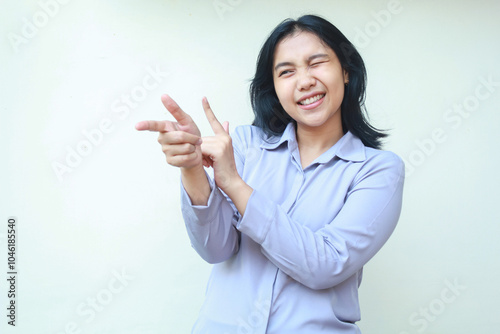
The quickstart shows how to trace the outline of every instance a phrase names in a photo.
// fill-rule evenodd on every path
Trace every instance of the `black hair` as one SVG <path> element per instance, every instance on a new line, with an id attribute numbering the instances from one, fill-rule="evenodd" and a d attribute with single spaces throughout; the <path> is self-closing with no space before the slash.
<path id="1" fill-rule="evenodd" d="M 252 124 L 262 129 L 269 136 L 282 134 L 288 123 L 295 122 L 285 111 L 279 101 L 274 88 L 273 74 L 273 65 L 275 49 L 284 38 L 300 31 L 311 32 L 318 36 L 320 40 L 332 49 L 337 56 L 343 69 L 348 73 L 349 81 L 345 88 L 344 95 L 341 105 L 341 115 L 343 132 L 349 131 L 359 138 L 366 147 L 381 148 L 381 139 L 387 136 L 384 132 L 371 126 L 365 116 L 366 71 L 364 63 L 360 55 L 352 43 L 332 24 L 326 20 L 316 15 L 304 15 L 296 20 L 287 19 L 280 23 L 270 34 L 259 53 L 255 75 L 250 84 L 250 97 L 255 118 Z"/>

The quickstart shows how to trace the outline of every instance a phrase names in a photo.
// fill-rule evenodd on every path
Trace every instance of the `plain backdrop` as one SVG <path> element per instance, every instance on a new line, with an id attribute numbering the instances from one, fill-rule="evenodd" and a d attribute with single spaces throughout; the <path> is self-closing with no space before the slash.
<path id="1" fill-rule="evenodd" d="M 218 119 L 230 121 L 230 128 L 253 121 L 248 91 L 260 47 L 272 29 L 285 18 L 310 13 L 321 15 L 332 22 L 358 47 L 368 69 L 367 110 L 374 125 L 391 131 L 384 148 L 396 152 L 406 161 L 407 173 L 402 214 L 396 231 L 382 250 L 366 266 L 360 292 L 362 320 L 358 323 L 364 334 L 443 334 L 496 333 L 500 325 L 500 260 L 498 192 L 500 185 L 498 147 L 500 115 L 499 1 L 429 0 L 325 1 L 175 0 L 116 1 L 1 0 L 0 19 L 0 159 L 0 305 L 1 333 L 89 333 L 151 334 L 160 333 L 189 333 L 202 302 L 210 267 L 199 258 L 189 244 L 179 206 L 179 170 L 168 166 L 153 133 L 135 132 L 134 123 L 146 119 L 172 119 L 159 100 L 162 93 L 168 93 L 195 119 L 205 136 L 212 133 L 201 106 L 201 97 L 207 96 Z M 7 218 L 17 217 L 17 248 L 16 327 L 7 324 Z"/>

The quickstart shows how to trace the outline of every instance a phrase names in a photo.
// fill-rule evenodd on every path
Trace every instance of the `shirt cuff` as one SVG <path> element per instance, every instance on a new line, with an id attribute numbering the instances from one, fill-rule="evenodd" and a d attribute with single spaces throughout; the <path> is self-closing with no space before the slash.
<path id="1" fill-rule="evenodd" d="M 262 244 L 265 240 L 272 223 L 274 221 L 277 209 L 277 205 L 266 198 L 254 189 L 248 201 L 245 209 L 245 213 L 236 226 L 238 230 L 253 239 L 256 243 Z"/>
<path id="2" fill-rule="evenodd" d="M 181 179 L 181 206 L 183 215 L 187 222 L 195 223 L 199 225 L 204 225 L 209 223 L 213 221 L 216 217 L 220 206 L 224 196 L 215 184 L 214 180 L 207 175 L 211 190 L 208 200 L 207 205 L 193 205 L 191 200 L 184 187 Z"/>

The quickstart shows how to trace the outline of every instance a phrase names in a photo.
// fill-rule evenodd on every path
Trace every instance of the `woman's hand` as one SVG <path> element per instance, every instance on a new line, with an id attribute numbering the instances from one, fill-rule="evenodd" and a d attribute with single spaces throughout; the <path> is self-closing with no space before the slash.
<path id="1" fill-rule="evenodd" d="M 158 141 L 161 145 L 168 164 L 178 167 L 188 169 L 197 167 L 201 167 L 202 163 L 201 142 L 200 131 L 190 116 L 181 109 L 174 100 L 167 95 L 162 95 L 161 99 L 163 104 L 176 120 L 178 122 L 164 121 L 142 121 L 136 124 L 136 129 L 140 131 L 146 130 L 159 132 Z"/>
<path id="2" fill-rule="evenodd" d="M 202 104 L 207 118 L 214 132 L 214 136 L 208 137 L 203 137 L 203 141 L 201 145 L 202 152 L 204 159 L 204 164 L 214 168 L 214 179 L 217 186 L 229 196 L 242 216 L 244 215 L 247 203 L 253 191 L 251 187 L 245 183 L 238 173 L 235 162 L 232 141 L 229 135 L 229 126 L 227 122 L 221 124 L 214 115 L 206 98 L 203 98 Z"/>
<path id="3" fill-rule="evenodd" d="M 239 211 L 243 216 L 249 198 L 253 190 L 242 180 L 237 171 L 235 162 L 231 137 L 229 135 L 228 123 L 221 124 L 214 115 L 206 98 L 203 98 L 202 103 L 207 118 L 214 132 L 214 136 L 201 138 L 199 129 L 190 116 L 181 109 L 174 100 L 167 95 L 162 95 L 162 103 L 178 122 L 164 121 L 143 121 L 136 124 L 136 129 L 140 131 L 146 130 L 159 132 L 158 141 L 162 146 L 168 164 L 181 168 L 181 177 L 183 186 L 190 198 L 193 205 L 206 205 L 211 191 L 203 167 L 214 167 L 214 179 L 217 186 L 229 196 Z"/>
<path id="4" fill-rule="evenodd" d="M 231 137 L 229 134 L 229 126 L 228 122 L 220 123 L 215 116 L 206 98 L 203 98 L 202 102 L 205 113 L 214 133 L 214 136 L 207 137 L 203 137 L 201 147 L 205 167 L 214 167 L 214 179 L 217 186 L 226 193 L 229 188 L 236 183 L 241 180 L 236 168 Z"/>
<path id="5" fill-rule="evenodd" d="M 166 157 L 167 163 L 173 166 L 180 167 L 182 183 L 193 205 L 206 205 L 210 195 L 211 189 L 202 164 L 203 159 L 201 151 L 201 139 L 199 129 L 190 116 L 181 109 L 174 100 L 167 95 L 161 97 L 162 102 L 167 109 L 173 116 L 177 122 L 165 121 L 143 121 L 136 124 L 136 129 L 140 131 L 146 130 L 159 132 L 158 140 Z"/>

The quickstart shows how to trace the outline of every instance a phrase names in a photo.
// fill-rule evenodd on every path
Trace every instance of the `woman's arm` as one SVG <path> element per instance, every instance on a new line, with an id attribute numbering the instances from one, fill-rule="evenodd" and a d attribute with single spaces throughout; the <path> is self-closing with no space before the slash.
<path id="1" fill-rule="evenodd" d="M 166 157 L 167 163 L 173 166 L 180 168 L 183 182 L 188 193 L 193 203 L 198 204 L 206 204 L 210 193 L 210 187 L 204 172 L 202 163 L 203 159 L 201 148 L 202 141 L 200 132 L 197 126 L 190 116 L 182 110 L 172 98 L 165 94 L 161 96 L 161 101 L 177 122 L 165 121 L 143 121 L 136 124 L 136 129 L 140 131 L 150 131 L 159 132 L 158 141 Z"/>
<path id="2" fill-rule="evenodd" d="M 245 161 L 239 157 L 235 159 L 233 143 L 229 133 L 228 123 L 221 124 L 214 115 L 206 98 L 203 98 L 203 105 L 207 118 L 214 132 L 214 136 L 208 137 L 203 137 L 203 142 L 201 146 L 202 152 L 206 160 L 206 165 L 213 167 L 214 179 L 208 178 L 211 185 L 211 192 L 206 205 L 197 205 L 192 201 L 188 200 L 186 187 L 182 195 L 182 209 L 188 232 L 192 245 L 201 257 L 210 263 L 215 263 L 225 261 L 239 250 L 239 233 L 235 227 L 244 211 L 252 190 L 240 177 L 238 170 L 242 170 Z M 221 190 L 229 197 L 224 196 Z"/>
<path id="3" fill-rule="evenodd" d="M 236 228 L 261 245 L 263 254 L 285 273 L 297 281 L 313 289 L 330 288 L 340 283 L 362 268 L 376 253 L 388 239 L 395 227 L 401 211 L 404 176 L 404 166 L 400 158 L 389 152 L 384 152 L 378 160 L 362 168 L 346 196 L 345 204 L 334 219 L 317 231 L 313 231 L 299 222 L 295 221 L 278 205 L 268 200 L 265 194 L 255 190 L 248 201 L 245 213 Z"/>
<path id="4" fill-rule="evenodd" d="M 214 132 L 214 136 L 208 137 L 203 137 L 203 142 L 201 146 L 203 155 L 207 158 L 209 166 L 213 167 L 215 184 L 223 191 L 227 194 L 241 215 L 244 215 L 245 209 L 249 198 L 253 190 L 249 185 L 245 183 L 238 173 L 238 169 L 236 165 L 232 140 L 229 134 L 229 126 L 227 122 L 221 124 L 215 116 L 206 98 L 203 98 L 203 105 L 207 118 Z"/>
<path id="5" fill-rule="evenodd" d="M 136 129 L 140 131 L 148 130 L 158 132 L 158 140 L 166 157 L 167 164 L 181 168 L 182 196 L 182 208 L 187 228 L 192 244 L 204 259 L 210 262 L 219 262 L 228 258 L 238 250 L 239 234 L 233 224 L 234 210 L 221 193 L 217 187 L 206 174 L 203 165 L 213 166 L 216 171 L 216 182 L 223 182 L 228 166 L 235 166 L 231 151 L 225 150 L 224 154 L 231 153 L 232 164 L 221 158 L 219 150 L 220 145 L 213 145 L 220 142 L 231 143 L 230 138 L 223 127 L 215 118 L 205 98 L 203 100 L 203 106 L 212 125 L 219 132 L 221 128 L 223 133 L 216 133 L 220 136 L 207 139 L 208 153 L 202 151 L 201 144 L 200 131 L 190 116 L 186 113 L 168 95 L 162 95 L 162 103 L 178 122 L 162 121 L 144 121 L 137 123 Z"/>
<path id="6" fill-rule="evenodd" d="M 235 226 L 239 218 L 238 212 L 228 199 L 224 195 L 215 184 L 212 178 L 206 175 L 210 183 L 211 191 L 206 205 L 197 205 L 193 204 L 184 186 L 181 186 L 181 208 L 187 231 L 192 246 L 201 257 L 209 263 L 217 263 L 225 261 L 235 254 L 239 249 L 240 234 L 237 230 Z"/>

